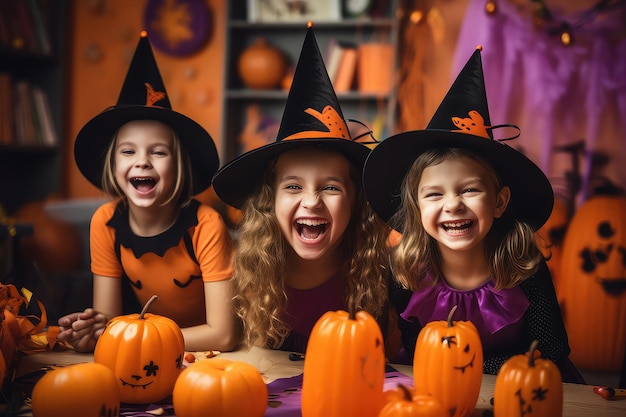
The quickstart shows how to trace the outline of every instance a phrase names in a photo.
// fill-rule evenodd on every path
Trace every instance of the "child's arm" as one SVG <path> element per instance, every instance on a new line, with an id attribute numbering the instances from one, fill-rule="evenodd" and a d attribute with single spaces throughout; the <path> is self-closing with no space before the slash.
<path id="1" fill-rule="evenodd" d="M 185 342 L 185 349 L 189 351 L 203 351 L 208 350 L 231 351 L 236 347 L 238 340 L 236 336 L 236 330 L 231 287 L 230 280 L 225 280 L 214 282 L 205 282 L 204 286 L 207 324 L 182 329 Z"/>

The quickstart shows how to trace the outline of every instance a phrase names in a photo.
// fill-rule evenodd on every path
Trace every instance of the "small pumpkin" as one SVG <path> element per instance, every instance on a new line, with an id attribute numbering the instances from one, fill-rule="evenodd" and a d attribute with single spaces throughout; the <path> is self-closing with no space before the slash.
<path id="1" fill-rule="evenodd" d="M 380 412 L 379 417 L 413 417 L 417 416 L 424 417 L 444 417 L 444 411 L 440 403 L 431 396 L 423 395 L 416 395 L 408 388 L 401 384 L 398 384 L 398 388 L 394 393 L 388 394 L 388 401 Z"/>
<path id="2" fill-rule="evenodd" d="M 149 306 L 159 298 L 154 295 L 145 305 L 140 313 L 116 317 L 110 321 L 97 342 L 94 352 L 94 361 L 108 366 L 114 373 L 118 380 L 122 402 L 138 404 L 157 402 L 172 394 L 175 382 L 182 370 L 184 350 L 184 340 L 181 330 L 173 320 L 163 316 L 147 313 Z"/>
<path id="3" fill-rule="evenodd" d="M 379 325 L 369 313 L 362 311 L 355 313 L 340 310 L 326 312 L 318 319 L 311 332 L 305 353 L 302 394 L 302 417 L 347 416 L 376 417 L 383 406 L 383 390 L 385 367 L 385 359 L 383 338 Z"/>
<path id="4" fill-rule="evenodd" d="M 560 285 L 564 299 L 563 314 L 571 349 L 570 357 L 577 367 L 584 369 L 613 372 L 621 369 L 626 349 L 626 270 L 626 195 L 595 195 L 584 202 L 573 215 L 564 240 L 560 269 L 562 278 Z"/>
<path id="5" fill-rule="evenodd" d="M 260 373 L 254 366 L 242 361 L 235 361 L 219 358 L 195 362 L 182 371 L 175 384 L 172 396 L 174 410 L 177 417 L 199 417 L 210 416 L 233 417 L 245 416 L 252 417 L 262 417 L 265 413 L 268 402 L 268 392 L 267 387 Z"/>
<path id="6" fill-rule="evenodd" d="M 529 351 L 526 355 L 516 355 L 508 359 L 502 366 L 496 378 L 494 393 L 494 413 L 496 417 L 515 417 L 526 415 L 537 417 L 555 417 L 562 416 L 563 406 L 563 391 L 561 374 L 555 363 L 550 360 L 536 357 L 535 353 L 539 342 L 535 340 L 531 344 Z"/>
<path id="7" fill-rule="evenodd" d="M 482 345 L 479 334 L 474 324 L 469 321 L 452 321 L 457 306 L 453 306 L 446 321 L 434 321 L 426 324 L 419 333 L 416 345 L 413 362 L 413 370 L 416 394 L 429 395 L 437 399 L 450 417 L 459 417 L 471 415 L 478 399 L 482 380 L 483 364 L 483 354 Z"/>
<path id="8" fill-rule="evenodd" d="M 31 397 L 32 413 L 33 417 L 99 417 L 103 416 L 112 417 L 119 416 L 121 399 L 117 379 L 111 370 L 107 366 L 97 363 L 89 362 L 65 366 L 50 371 L 38 380 L 33 389 Z"/>
<path id="9" fill-rule="evenodd" d="M 277 48 L 269 43 L 263 38 L 257 38 L 254 43 L 245 49 L 238 58 L 238 71 L 241 78 L 246 86 L 252 89 L 274 89 L 280 85 L 287 70 L 288 64 L 282 52 Z"/>

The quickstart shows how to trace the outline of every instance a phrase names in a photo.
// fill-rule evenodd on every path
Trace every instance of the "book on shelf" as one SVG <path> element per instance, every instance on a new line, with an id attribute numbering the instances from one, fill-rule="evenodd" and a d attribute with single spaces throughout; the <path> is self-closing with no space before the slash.
<path id="1" fill-rule="evenodd" d="M 14 49 L 45 54 L 50 54 L 52 51 L 51 40 L 45 17 L 42 11 L 42 0 L 0 0 L 0 45 Z"/>
<path id="2" fill-rule="evenodd" d="M 330 79 L 336 92 L 340 93 L 345 92 L 350 90 L 354 81 L 356 70 L 357 45 L 351 42 L 339 41 L 332 39 L 329 43 L 326 54 L 327 58 L 326 63 L 327 71 Z"/>
<path id="3" fill-rule="evenodd" d="M 34 106 L 37 118 L 39 122 L 39 134 L 36 136 L 40 138 L 42 144 L 52 146 L 58 144 L 58 139 L 57 132 L 54 125 L 50 106 L 48 98 L 45 92 L 40 88 L 32 85 L 31 91 L 34 102 Z"/>
<path id="4" fill-rule="evenodd" d="M 51 110 L 47 96 L 41 88 L 23 81 L 19 81 L 14 85 L 15 103 L 15 135 L 14 144 L 26 146 L 36 145 L 53 146 L 58 143 L 58 136 L 54 126 Z"/>
<path id="5" fill-rule="evenodd" d="M 14 99 L 11 74 L 7 72 L 0 72 L 0 144 L 9 145 L 14 142 Z"/>
<path id="6" fill-rule="evenodd" d="M 350 91 L 354 83 L 356 71 L 357 59 L 357 47 L 345 47 L 343 50 L 335 78 L 333 81 L 333 85 L 337 93 L 341 93 Z"/>

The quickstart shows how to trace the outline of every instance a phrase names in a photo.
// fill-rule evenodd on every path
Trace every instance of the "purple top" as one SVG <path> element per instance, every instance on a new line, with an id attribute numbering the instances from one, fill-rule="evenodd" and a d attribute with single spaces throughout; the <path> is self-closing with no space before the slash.
<path id="1" fill-rule="evenodd" d="M 345 310 L 344 284 L 338 273 L 337 274 L 319 286 L 311 289 L 303 290 L 294 289 L 289 287 L 286 288 L 286 293 L 288 300 L 288 304 L 282 318 L 292 330 L 281 347 L 279 349 L 303 353 L 305 352 L 310 332 L 317 321 L 325 312 L 330 311 Z"/>
<path id="2" fill-rule="evenodd" d="M 523 317 L 530 304 L 525 294 L 519 286 L 509 289 L 495 290 L 491 279 L 477 288 L 465 291 L 457 290 L 449 286 L 443 279 L 434 286 L 430 285 L 413 292 L 409 302 L 401 317 L 410 322 L 416 318 L 423 327 L 427 322 L 446 320 L 452 307 L 456 305 L 457 309 L 453 317 L 453 321 L 471 321 L 476 327 L 480 335 L 484 350 L 492 350 L 504 348 L 519 340 L 524 331 L 524 324 Z"/>

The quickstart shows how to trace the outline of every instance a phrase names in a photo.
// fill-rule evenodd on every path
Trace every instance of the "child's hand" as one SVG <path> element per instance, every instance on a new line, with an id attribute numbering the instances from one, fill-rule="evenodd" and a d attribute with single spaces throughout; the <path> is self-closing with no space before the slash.
<path id="1" fill-rule="evenodd" d="M 82 312 L 74 313 L 61 317 L 58 321 L 60 329 L 57 339 L 61 342 L 66 342 L 73 346 L 76 351 L 81 352 L 90 352 L 94 350 L 97 339 L 101 334 L 107 322 L 107 318 L 102 314 L 93 309 L 89 308 Z"/>

